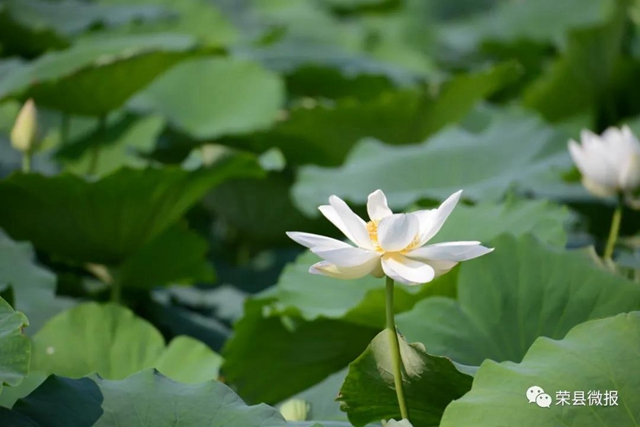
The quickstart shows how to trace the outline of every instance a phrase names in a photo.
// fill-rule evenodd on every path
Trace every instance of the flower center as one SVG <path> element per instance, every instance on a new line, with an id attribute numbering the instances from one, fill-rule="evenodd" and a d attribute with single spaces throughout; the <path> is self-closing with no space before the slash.
<path id="1" fill-rule="evenodd" d="M 379 221 L 372 220 L 366 223 L 366 228 L 375 251 L 383 253 L 384 249 L 380 246 L 378 238 L 378 229 Z M 403 249 L 397 252 L 404 254 L 418 247 L 420 242 L 420 237 L 419 232 L 410 243 Z"/>

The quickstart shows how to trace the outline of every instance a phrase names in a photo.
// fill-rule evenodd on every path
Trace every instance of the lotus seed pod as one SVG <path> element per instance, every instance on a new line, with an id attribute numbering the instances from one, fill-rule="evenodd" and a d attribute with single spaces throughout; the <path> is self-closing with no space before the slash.
<path id="1" fill-rule="evenodd" d="M 23 106 L 18 115 L 10 135 L 11 145 L 17 150 L 24 152 L 33 152 L 37 149 L 40 142 L 38 133 L 37 110 L 35 104 L 32 99 L 29 99 Z"/>

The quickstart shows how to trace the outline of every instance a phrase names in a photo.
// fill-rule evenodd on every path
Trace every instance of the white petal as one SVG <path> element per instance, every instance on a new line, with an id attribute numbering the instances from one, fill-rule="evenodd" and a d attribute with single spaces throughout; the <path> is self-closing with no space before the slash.
<path id="1" fill-rule="evenodd" d="M 381 190 L 377 190 L 368 196 L 367 209 L 369 217 L 373 221 L 379 221 L 386 217 L 393 215 L 393 213 L 388 206 L 386 197 Z"/>
<path id="2" fill-rule="evenodd" d="M 385 254 L 382 258 L 382 267 L 386 275 L 399 282 L 410 285 L 415 285 L 429 282 L 435 278 L 435 270 L 431 266 L 421 262 L 410 259 L 397 253 Z"/>
<path id="3" fill-rule="evenodd" d="M 640 153 L 640 142 L 627 125 L 624 125 L 621 130 L 623 143 L 626 154 L 635 153 Z"/>
<path id="4" fill-rule="evenodd" d="M 319 262 L 310 267 L 309 272 L 313 274 L 318 274 L 334 278 L 351 280 L 349 279 L 357 279 L 365 276 L 373 272 L 375 272 L 380 263 L 380 259 L 376 257 L 366 264 L 355 267 L 338 267 L 326 261 Z"/>
<path id="5" fill-rule="evenodd" d="M 413 214 L 420 220 L 420 231 L 419 244 L 420 246 L 427 242 L 438 233 L 457 204 L 463 191 L 461 190 L 452 195 L 441 204 L 437 209 L 429 211 L 421 211 L 422 213 L 417 212 Z"/>
<path id="6" fill-rule="evenodd" d="M 454 261 L 438 260 L 430 260 L 424 262 L 434 268 L 436 277 L 439 277 L 447 273 L 459 263 Z"/>
<path id="7" fill-rule="evenodd" d="M 613 186 L 609 187 L 601 185 L 590 179 L 586 176 L 583 176 L 582 181 L 581 181 L 586 190 L 592 194 L 598 197 L 602 197 L 604 198 L 614 196 L 617 194 L 617 187 Z"/>
<path id="8" fill-rule="evenodd" d="M 632 153 L 626 160 L 624 165 L 621 171 L 620 178 L 620 186 L 623 191 L 628 192 L 632 192 L 636 190 L 640 185 L 640 154 Z"/>
<path id="9" fill-rule="evenodd" d="M 614 127 L 610 127 L 602 134 L 601 139 L 603 142 L 603 148 L 602 155 L 606 157 L 610 166 L 617 170 L 619 175 L 622 166 L 629 157 L 632 152 L 635 138 L 628 127 L 624 127 L 620 129 Z"/>
<path id="10" fill-rule="evenodd" d="M 584 141 L 583 146 L 579 146 L 575 141 L 569 141 L 569 151 L 581 174 L 599 187 L 615 189 L 617 187 L 618 173 L 613 165 L 611 165 L 607 155 L 603 153 L 603 145 L 597 140 L 590 136 Z"/>
<path id="11" fill-rule="evenodd" d="M 407 247 L 417 236 L 419 232 L 419 221 L 415 216 L 406 214 L 395 214 L 385 218 L 378 224 L 377 233 L 378 241 L 381 248 L 385 251 L 399 251 Z"/>
<path id="12" fill-rule="evenodd" d="M 585 169 L 585 174 L 592 180 L 605 187 L 614 187 L 617 185 L 620 165 L 617 159 L 617 154 L 619 145 L 607 141 L 596 136 L 591 136 L 583 144 L 585 155 L 583 161 Z M 613 140 L 613 135 L 609 138 Z"/>
<path id="13" fill-rule="evenodd" d="M 341 208 L 339 213 L 334 206 L 326 205 L 320 206 L 319 209 L 324 216 L 330 221 L 350 240 L 355 244 L 366 249 L 373 249 L 373 245 L 370 240 L 366 225 L 363 220 L 350 210 L 346 204 L 347 203 L 342 202 L 348 211 L 349 212 L 344 213 L 344 207 Z M 363 235 L 362 230 L 364 230 L 365 235 Z"/>
<path id="14" fill-rule="evenodd" d="M 458 262 L 464 261 L 476 258 L 489 253 L 494 249 L 484 247 L 478 242 L 449 242 L 430 245 L 419 248 L 407 253 L 405 256 L 426 262 L 430 260 L 440 260 Z"/>
<path id="15" fill-rule="evenodd" d="M 584 152 L 582 147 L 574 140 L 569 140 L 568 146 L 569 152 L 574 162 L 583 175 L 585 168 L 587 162 L 585 160 L 586 155 Z"/>
<path id="16" fill-rule="evenodd" d="M 351 209 L 343 200 L 336 196 L 331 196 L 329 199 L 330 204 L 334 209 L 344 225 L 355 240 L 354 243 L 361 247 L 368 249 L 373 249 L 373 245 L 369 236 L 365 221 L 353 212 Z"/>
<path id="17" fill-rule="evenodd" d="M 299 244 L 308 248 L 325 248 L 329 249 L 348 248 L 353 247 L 344 242 L 328 237 L 314 234 L 301 232 L 286 232 L 287 236 Z"/>
<path id="18" fill-rule="evenodd" d="M 356 267 L 369 262 L 374 258 L 379 258 L 380 255 L 377 252 L 365 250 L 360 248 L 348 247 L 346 248 L 312 248 L 311 251 L 330 263 L 340 267 Z"/>

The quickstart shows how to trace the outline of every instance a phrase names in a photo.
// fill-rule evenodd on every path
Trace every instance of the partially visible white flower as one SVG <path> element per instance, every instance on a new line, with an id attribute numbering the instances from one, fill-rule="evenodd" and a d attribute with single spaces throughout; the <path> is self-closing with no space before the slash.
<path id="1" fill-rule="evenodd" d="M 640 187 L 640 143 L 628 126 L 624 126 L 620 129 L 612 127 L 608 129 L 600 136 L 586 130 L 581 131 L 581 145 L 572 139 L 568 145 L 571 156 L 582 175 L 582 182 L 586 189 L 593 194 L 600 197 L 607 197 L 622 194 L 629 196 Z"/>
<path id="2" fill-rule="evenodd" d="M 38 147 L 40 141 L 39 136 L 37 116 L 37 110 L 35 104 L 32 99 L 29 99 L 20 110 L 10 134 L 10 140 L 13 147 L 20 151 L 30 153 L 35 151 Z"/>
<path id="3" fill-rule="evenodd" d="M 282 404 L 279 410 L 281 414 L 286 421 L 306 421 L 308 413 L 310 409 L 310 404 L 302 399 L 291 399 Z"/>
<path id="4" fill-rule="evenodd" d="M 395 421 L 394 419 L 390 419 L 389 422 L 388 420 L 385 427 L 413 427 L 411 423 L 407 419 L 403 419 L 400 421 Z"/>
<path id="5" fill-rule="evenodd" d="M 484 255 L 494 250 L 485 247 L 476 241 L 451 242 L 426 245 L 439 231 L 459 200 L 462 191 L 452 194 L 438 209 L 418 211 L 406 214 L 395 214 L 389 209 L 385 195 L 380 189 L 369 195 L 367 206 L 370 221 L 366 222 L 353 212 L 343 200 L 334 195 L 329 198 L 329 205 L 320 206 L 319 210 L 356 246 L 328 237 L 300 232 L 287 232 L 289 237 L 324 259 L 310 268 L 311 273 L 344 279 L 357 279 L 370 274 L 376 277 L 388 276 L 396 281 L 410 285 L 415 285 L 428 282 L 452 269 L 457 263 Z"/>

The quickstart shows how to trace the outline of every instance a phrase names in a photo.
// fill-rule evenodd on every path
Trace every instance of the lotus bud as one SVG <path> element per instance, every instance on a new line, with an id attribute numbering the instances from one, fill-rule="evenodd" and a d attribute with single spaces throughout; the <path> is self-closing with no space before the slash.
<path id="1" fill-rule="evenodd" d="M 302 399 L 290 399 L 283 404 L 280 408 L 280 412 L 283 417 L 288 421 L 305 421 L 310 410 L 310 404 Z"/>
<path id="2" fill-rule="evenodd" d="M 40 141 L 39 136 L 37 116 L 37 110 L 33 100 L 29 99 L 23 106 L 18 115 L 10 135 L 11 145 L 17 150 L 27 153 L 31 153 L 38 149 Z"/>
<path id="3" fill-rule="evenodd" d="M 392 419 L 387 422 L 385 427 L 413 427 L 409 420 L 403 419 L 401 421 L 397 421 L 393 419 Z"/>

